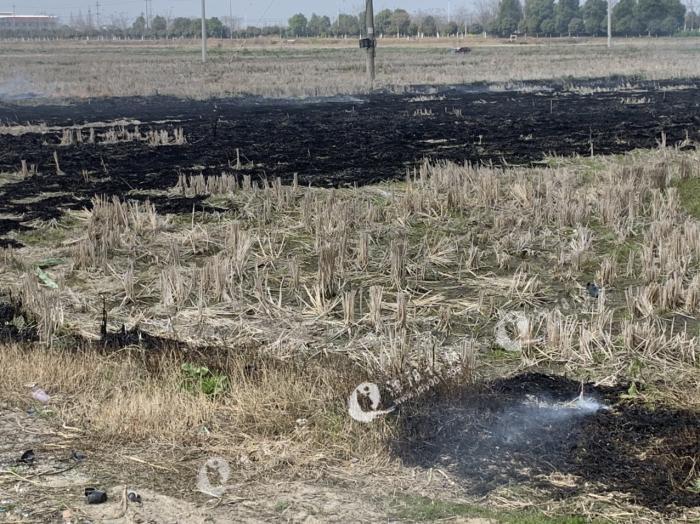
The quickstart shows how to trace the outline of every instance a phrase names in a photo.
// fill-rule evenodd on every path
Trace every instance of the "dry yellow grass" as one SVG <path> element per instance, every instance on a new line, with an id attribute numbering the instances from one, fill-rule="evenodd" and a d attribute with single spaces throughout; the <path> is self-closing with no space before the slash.
<path id="1" fill-rule="evenodd" d="M 209 65 L 203 66 L 198 59 L 198 43 L 190 41 L 148 42 L 6 42 L 0 50 L 0 95 L 19 95 L 32 92 L 47 97 L 129 96 L 158 94 L 200 98 L 246 94 L 266 96 L 315 96 L 367 92 L 363 57 L 354 39 L 290 43 L 275 40 L 213 41 Z M 611 51 L 605 48 L 603 39 L 530 39 L 517 45 L 497 40 L 470 37 L 464 40 L 426 40 L 407 42 L 390 38 L 379 42 L 376 87 L 397 90 L 416 84 L 454 84 L 485 81 L 501 83 L 510 81 L 631 75 L 657 79 L 700 76 L 695 39 L 619 39 Z M 469 55 L 451 55 L 450 48 L 465 45 L 475 48 Z"/>
<path id="2" fill-rule="evenodd" d="M 323 361 L 291 366 L 258 359 L 254 361 L 246 360 L 244 350 L 233 349 L 213 368 L 228 378 L 228 388 L 212 398 L 201 391 L 183 387 L 186 379 L 180 365 L 188 360 L 185 355 L 168 355 L 149 356 L 140 350 L 125 350 L 107 354 L 71 349 L 30 348 L 14 345 L 3 345 L 0 354 L 3 377 L 0 387 L 0 398 L 23 407 L 30 403 L 31 384 L 38 384 L 51 394 L 50 408 L 59 425 L 84 428 L 105 442 L 214 447 L 225 444 L 229 455 L 241 450 L 256 454 L 271 447 L 296 458 L 299 465 L 322 449 L 331 458 L 344 460 L 361 453 L 377 453 L 386 445 L 387 427 L 380 421 L 370 431 L 353 423 L 346 413 L 343 392 L 352 390 L 363 376 L 352 369 L 343 370 Z"/>

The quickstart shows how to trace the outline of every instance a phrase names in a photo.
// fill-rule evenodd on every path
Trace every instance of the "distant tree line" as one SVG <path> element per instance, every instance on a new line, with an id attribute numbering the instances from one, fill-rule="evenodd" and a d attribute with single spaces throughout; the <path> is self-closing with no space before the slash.
<path id="1" fill-rule="evenodd" d="M 582 5 L 577 0 L 511 0 L 500 0 L 490 6 L 488 1 L 478 4 L 477 12 L 459 14 L 455 19 L 448 20 L 430 15 L 412 14 L 402 9 L 379 11 L 375 16 L 375 34 L 387 36 L 452 36 L 460 34 L 478 34 L 485 33 L 501 36 L 508 36 L 515 33 L 549 36 L 572 36 L 584 35 L 599 36 L 607 33 L 607 0 L 586 0 Z M 683 31 L 693 31 L 698 29 L 698 15 L 693 12 L 687 12 L 680 0 L 618 0 L 613 9 L 613 31 L 616 36 L 637 36 L 641 35 L 658 36 L 670 35 Z M 289 19 L 287 33 L 297 37 L 350 36 L 362 35 L 365 25 L 365 14 L 361 13 L 357 16 L 341 14 L 334 23 L 328 18 L 313 14 L 309 20 L 300 12 Z"/>
<path id="2" fill-rule="evenodd" d="M 588 0 L 580 7 L 578 0 L 531 0 L 526 0 L 523 8 L 518 0 L 500 0 L 496 15 L 487 31 L 503 36 L 519 32 L 535 35 L 600 35 L 607 34 L 607 0 Z M 612 32 L 618 36 L 634 36 L 643 35 L 656 36 L 671 35 L 680 31 L 697 28 L 697 14 L 690 12 L 686 17 L 686 7 L 678 0 L 619 0 L 614 6 L 612 16 Z"/>
<path id="3" fill-rule="evenodd" d="M 452 36 L 463 34 L 489 34 L 506 37 L 515 33 L 537 36 L 557 36 L 602 35 L 607 33 L 607 0 L 575 0 L 481 0 L 477 0 L 473 10 L 458 9 L 450 19 L 423 13 L 410 13 L 403 9 L 384 9 L 375 14 L 375 33 L 380 36 L 418 37 Z M 697 34 L 700 20 L 696 12 L 687 12 L 680 0 L 617 0 L 613 10 L 613 31 L 616 36 L 636 36 L 641 35 L 660 36 L 681 33 Z M 365 32 L 365 14 L 355 15 L 341 13 L 333 22 L 328 16 L 313 14 L 308 18 L 302 12 L 292 16 L 286 25 L 239 27 L 234 20 L 209 18 L 206 22 L 208 36 L 215 38 L 249 38 L 261 36 L 276 36 L 282 38 L 313 37 L 359 37 Z M 114 16 L 108 24 L 100 24 L 90 18 L 80 15 L 51 31 L 51 36 L 63 38 L 91 37 L 142 38 L 197 38 L 201 33 L 201 22 L 199 18 L 168 18 L 158 16 L 148 19 L 142 15 L 133 20 Z M 0 30 L 0 36 L 42 36 L 15 29 L 9 32 Z"/>
<path id="4" fill-rule="evenodd" d="M 60 38 L 68 38 L 101 37 L 139 39 L 143 38 L 196 37 L 201 35 L 201 19 L 179 17 L 168 20 L 162 16 L 155 16 L 148 20 L 142 15 L 132 21 L 122 17 L 113 17 L 108 24 L 99 24 L 90 18 L 79 15 L 71 18 L 67 24 L 58 25 L 50 31 L 30 31 L 17 24 L 4 30 L 0 29 L 0 36 L 9 37 L 37 37 L 48 36 Z M 208 36 L 216 38 L 230 37 L 230 30 L 217 18 L 209 18 L 206 22 Z"/>

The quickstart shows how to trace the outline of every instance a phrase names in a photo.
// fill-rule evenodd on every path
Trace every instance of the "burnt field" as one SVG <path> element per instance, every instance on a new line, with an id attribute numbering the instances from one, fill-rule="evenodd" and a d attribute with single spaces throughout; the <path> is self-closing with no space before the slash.
<path id="1" fill-rule="evenodd" d="M 696 412 L 665 407 L 650 408 L 626 396 L 629 384 L 603 388 L 537 372 L 498 380 L 481 386 L 481 391 L 464 390 L 451 399 L 430 397 L 402 418 L 404 435 L 395 443 L 394 451 L 405 461 L 425 467 L 441 467 L 465 481 L 465 488 L 482 496 L 509 484 L 531 480 L 555 499 L 569 497 L 584 490 L 594 490 L 601 494 L 614 493 L 634 503 L 666 513 L 700 505 L 700 494 L 682 485 L 691 478 L 700 449 L 700 421 Z"/>
<path id="2" fill-rule="evenodd" d="M 601 155 L 654 147 L 661 143 L 688 146 L 699 137 L 700 111 L 697 80 L 630 83 L 618 80 L 568 85 L 520 84 L 514 91 L 474 86 L 447 88 L 417 88 L 403 95 L 380 93 L 358 98 L 345 97 L 291 101 L 246 98 L 198 101 L 162 97 L 101 99 L 66 105 L 32 105 L 0 102 L 0 173 L 18 173 L 24 160 L 31 175 L 0 185 L 0 235 L 19 228 L 24 221 L 58 218 L 62 208 L 85 208 L 94 194 L 115 195 L 141 191 L 173 188 L 181 174 L 218 175 L 225 172 L 290 182 L 297 175 L 300 185 L 333 186 L 359 185 L 403 177 L 407 168 L 425 158 L 500 165 L 531 165 L 543 161 L 547 155 Z M 202 199 L 151 197 L 160 212 L 191 211 Z M 140 133 L 183 132 L 184 140 L 179 144 L 155 145 L 142 138 Z"/>

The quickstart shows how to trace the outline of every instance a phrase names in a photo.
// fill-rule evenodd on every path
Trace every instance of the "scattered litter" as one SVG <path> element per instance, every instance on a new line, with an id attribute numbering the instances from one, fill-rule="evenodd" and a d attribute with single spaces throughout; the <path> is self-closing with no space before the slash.
<path id="1" fill-rule="evenodd" d="M 80 462 L 86 459 L 87 455 L 79 451 L 73 450 L 72 450 L 71 454 L 71 458 L 76 461 Z"/>
<path id="2" fill-rule="evenodd" d="M 48 403 L 50 399 L 50 397 L 44 390 L 40 388 L 34 387 L 32 390 L 31 396 L 36 400 L 43 403 Z"/>
<path id="3" fill-rule="evenodd" d="M 41 261 L 36 266 L 41 269 L 45 269 L 57 266 L 65 263 L 66 261 L 64 259 L 56 258 L 48 258 Z"/>
<path id="4" fill-rule="evenodd" d="M 22 455 L 19 460 L 20 463 L 31 465 L 33 464 L 35 459 L 35 455 L 34 451 L 32 449 L 25 451 Z"/>
<path id="5" fill-rule="evenodd" d="M 104 491 L 89 487 L 85 489 L 85 494 L 88 504 L 101 504 L 107 501 L 107 495 Z"/>
<path id="6" fill-rule="evenodd" d="M 599 297 L 599 290 L 598 286 L 594 283 L 587 283 L 586 285 L 586 289 L 590 297 L 597 298 Z"/>
<path id="7" fill-rule="evenodd" d="M 132 490 L 128 490 L 127 497 L 130 502 L 138 504 L 141 504 L 142 502 L 141 496 L 136 492 Z"/>
<path id="8" fill-rule="evenodd" d="M 40 268 L 36 268 L 36 274 L 41 281 L 48 287 L 51 289 L 58 289 L 58 284 L 53 280 L 51 278 L 47 273 Z"/>

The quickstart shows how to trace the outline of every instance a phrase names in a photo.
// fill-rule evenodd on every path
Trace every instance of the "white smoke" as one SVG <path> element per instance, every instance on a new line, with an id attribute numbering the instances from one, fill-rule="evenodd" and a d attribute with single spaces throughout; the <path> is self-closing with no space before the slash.
<path id="1" fill-rule="evenodd" d="M 34 87 L 30 81 L 20 75 L 16 75 L 9 79 L 0 80 L 0 100 L 7 101 L 26 100 L 41 97 L 45 95 Z"/>
<path id="2" fill-rule="evenodd" d="M 523 401 L 508 408 L 498 415 L 493 434 L 509 445 L 517 445 L 529 440 L 539 431 L 548 427 L 562 426 L 566 427 L 587 416 L 593 415 L 600 411 L 609 409 L 606 405 L 591 397 L 587 397 L 582 394 L 570 401 L 554 401 L 546 397 L 527 395 Z"/>

